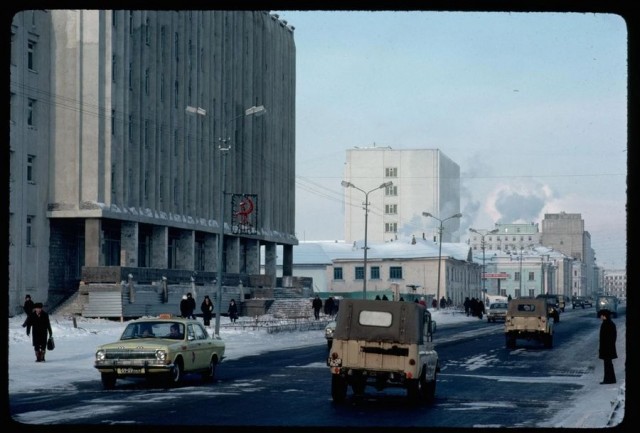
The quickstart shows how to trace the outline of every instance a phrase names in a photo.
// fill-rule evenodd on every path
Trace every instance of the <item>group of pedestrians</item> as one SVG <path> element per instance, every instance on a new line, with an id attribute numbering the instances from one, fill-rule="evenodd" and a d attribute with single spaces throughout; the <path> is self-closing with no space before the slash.
<path id="1" fill-rule="evenodd" d="M 31 335 L 36 358 L 36 362 L 45 362 L 45 356 L 47 348 L 47 343 L 52 336 L 52 330 L 48 313 L 43 310 L 43 304 L 39 302 L 33 302 L 30 295 L 26 294 L 23 306 L 24 313 L 26 314 L 26 319 L 22 326 L 26 328 L 27 337 Z"/>
<path id="2" fill-rule="evenodd" d="M 316 295 L 312 301 L 312 307 L 314 314 L 315 320 L 319 320 L 320 316 L 320 311 L 323 310 L 324 314 L 332 317 L 336 315 L 338 311 L 339 305 L 339 301 L 331 296 L 323 303 L 319 296 L 320 295 Z"/>
<path id="3" fill-rule="evenodd" d="M 477 317 L 481 319 L 485 313 L 485 307 L 484 302 L 480 299 L 466 297 L 463 304 L 466 316 L 470 316 Z"/>
<path id="4" fill-rule="evenodd" d="M 196 307 L 196 303 L 191 293 L 187 293 L 186 295 L 183 295 L 180 305 L 181 317 L 195 319 L 196 317 L 194 313 Z M 200 307 L 202 313 L 203 321 L 205 326 L 210 326 L 211 320 L 214 316 L 214 305 L 209 296 L 205 295 Z M 228 308 L 227 312 L 232 323 L 236 322 L 239 316 L 238 306 L 235 301 L 235 299 L 231 299 Z"/>

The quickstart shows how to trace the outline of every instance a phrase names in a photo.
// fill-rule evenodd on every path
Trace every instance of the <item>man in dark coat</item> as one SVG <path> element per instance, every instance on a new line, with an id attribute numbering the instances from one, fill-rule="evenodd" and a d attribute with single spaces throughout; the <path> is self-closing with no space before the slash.
<path id="1" fill-rule="evenodd" d="M 194 319 L 196 318 L 194 312 L 196 308 L 196 303 L 194 298 L 193 298 L 191 293 L 187 293 L 188 309 L 188 318 Z"/>
<path id="2" fill-rule="evenodd" d="M 616 326 L 612 321 L 610 315 L 610 311 L 606 309 L 601 309 L 598 314 L 601 319 L 601 323 L 599 339 L 599 358 L 604 360 L 604 380 L 599 384 L 611 384 L 616 383 L 615 373 L 612 360 L 617 358 L 616 345 L 617 331 Z"/>
<path id="3" fill-rule="evenodd" d="M 26 333 L 28 337 L 32 331 L 32 342 L 36 357 L 36 362 L 44 362 L 48 338 L 52 336 L 52 330 L 48 313 L 42 310 L 43 306 L 40 302 L 34 304 L 33 310 L 26 320 Z"/>
<path id="4" fill-rule="evenodd" d="M 312 302 L 312 307 L 314 311 L 314 316 L 316 320 L 318 320 L 320 315 L 320 311 L 322 308 L 323 304 L 321 300 L 317 294 L 316 296 Z"/>
<path id="5" fill-rule="evenodd" d="M 34 305 L 34 303 L 31 298 L 29 294 L 28 293 L 25 297 L 25 301 L 23 307 L 24 313 L 28 316 L 30 315 L 33 309 Z"/>
<path id="6" fill-rule="evenodd" d="M 190 314 L 190 303 L 188 300 L 187 295 L 183 295 L 181 300 L 180 303 L 180 312 L 182 317 L 185 318 L 189 318 Z"/>

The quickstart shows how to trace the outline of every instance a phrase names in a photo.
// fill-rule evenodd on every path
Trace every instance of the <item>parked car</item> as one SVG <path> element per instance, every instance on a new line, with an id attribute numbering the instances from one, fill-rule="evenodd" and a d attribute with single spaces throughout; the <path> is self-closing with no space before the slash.
<path id="1" fill-rule="evenodd" d="M 576 296 L 572 298 L 572 308 L 574 309 L 578 307 L 583 308 L 587 307 L 591 307 L 593 306 L 593 302 L 591 298 L 587 297 L 580 296 Z"/>
<path id="2" fill-rule="evenodd" d="M 617 309 L 618 311 L 618 304 L 619 302 L 617 296 L 607 295 L 602 295 L 597 297 L 596 302 L 596 317 L 599 317 L 599 310 L 606 309 L 610 311 L 612 317 L 615 318 L 618 316 Z"/>
<path id="3" fill-rule="evenodd" d="M 336 326 L 336 321 L 331 321 L 326 325 L 325 330 L 325 336 L 329 350 L 331 348 L 334 334 Z"/>
<path id="4" fill-rule="evenodd" d="M 508 306 L 508 302 L 495 302 L 490 304 L 487 312 L 487 321 L 489 322 L 504 321 L 506 317 Z"/>
<path id="5" fill-rule="evenodd" d="M 214 378 L 217 365 L 223 360 L 225 351 L 225 342 L 217 336 L 210 337 L 205 327 L 200 321 L 163 314 L 155 318 L 144 318 L 132 321 L 127 325 L 118 341 L 99 346 L 96 351 L 94 367 L 100 372 L 104 389 L 114 388 L 117 378 L 132 377 L 151 379 L 162 379 L 170 385 L 179 385 L 185 373 L 200 373 L 203 379 L 208 381 Z"/>

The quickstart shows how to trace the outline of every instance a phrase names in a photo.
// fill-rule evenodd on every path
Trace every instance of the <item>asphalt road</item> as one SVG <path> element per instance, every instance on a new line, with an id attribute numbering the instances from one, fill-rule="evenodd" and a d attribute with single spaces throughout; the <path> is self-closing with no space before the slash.
<path id="1" fill-rule="evenodd" d="M 248 428 L 261 427 L 311 427 L 330 426 L 336 428 L 361 427 L 533 427 L 567 405 L 581 386 L 574 381 L 588 370 L 590 357 L 596 357 L 599 323 L 592 309 L 566 311 L 555 328 L 554 348 L 545 349 L 537 343 L 518 340 L 518 346 L 512 350 L 506 350 L 502 324 L 483 321 L 439 327 L 434 339 L 441 363 L 434 404 L 410 403 L 403 389 L 387 389 L 381 392 L 368 387 L 364 396 L 356 399 L 350 391 L 344 404 L 336 405 L 331 400 L 331 376 L 325 362 L 328 351 L 324 339 L 313 347 L 280 351 L 223 362 L 213 383 L 203 383 L 198 375 L 188 375 L 183 386 L 173 389 L 156 388 L 143 381 L 120 380 L 115 390 L 104 391 L 99 380 L 78 383 L 72 391 L 43 389 L 40 393 L 11 395 L 11 415 L 38 410 L 53 411 L 60 415 L 55 423 L 66 425 L 82 424 L 110 426 L 223 426 Z"/>

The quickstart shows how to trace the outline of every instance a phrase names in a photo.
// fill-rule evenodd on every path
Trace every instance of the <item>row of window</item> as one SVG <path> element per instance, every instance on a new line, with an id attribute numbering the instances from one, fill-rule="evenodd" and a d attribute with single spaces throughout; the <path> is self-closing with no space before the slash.
<path id="1" fill-rule="evenodd" d="M 504 239 L 501 238 L 501 236 L 496 236 L 496 241 L 502 241 L 500 240 L 509 241 L 509 236 L 504 236 Z M 517 241 L 517 237 L 512 235 L 511 239 L 513 242 Z M 520 241 L 525 241 L 524 236 L 520 236 Z M 532 241 L 533 240 L 532 236 L 528 236 L 528 241 Z M 492 241 L 492 237 L 488 237 L 488 242 Z M 472 238 L 474 242 L 477 240 L 475 235 L 473 238 Z M 477 249 L 477 245 L 473 247 Z"/>
<path id="2" fill-rule="evenodd" d="M 402 266 L 389 266 L 389 279 L 402 279 L 403 277 Z M 380 266 L 370 266 L 370 274 L 368 278 L 373 280 L 380 279 Z M 333 280 L 344 280 L 344 274 L 343 267 L 334 267 L 334 272 Z M 355 266 L 355 274 L 354 276 L 355 280 L 363 280 L 365 275 L 363 266 Z"/>

